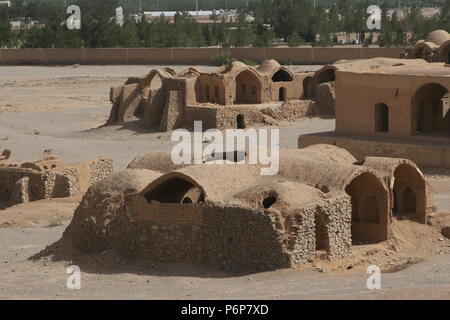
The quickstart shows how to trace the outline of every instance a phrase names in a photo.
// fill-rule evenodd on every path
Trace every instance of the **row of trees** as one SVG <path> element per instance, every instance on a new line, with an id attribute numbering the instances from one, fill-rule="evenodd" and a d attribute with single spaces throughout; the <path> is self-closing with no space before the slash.
<path id="1" fill-rule="evenodd" d="M 367 37 L 367 7 L 375 1 L 351 0 L 320 1 L 302 0 L 234 0 L 235 7 L 239 8 L 237 21 L 233 23 L 216 19 L 213 25 L 201 25 L 183 11 L 195 8 L 195 1 L 172 0 L 173 9 L 180 11 L 173 24 L 161 19 L 149 23 L 143 19 L 136 21 L 130 14 L 138 2 L 126 0 L 76 0 L 72 2 L 79 5 L 82 10 L 82 28 L 78 31 L 69 31 L 63 22 L 67 18 L 64 1 L 36 0 L 15 0 L 11 8 L 0 6 L 0 46 L 33 48 L 40 47 L 55 48 L 78 47 L 176 47 L 225 46 L 269 46 L 283 41 L 294 47 L 308 42 L 318 46 L 329 46 L 337 42 L 337 34 L 342 33 L 348 34 L 357 33 L 361 41 L 369 44 L 375 39 L 372 35 Z M 379 44 L 383 46 L 401 46 L 413 43 L 435 29 L 443 29 L 450 30 L 450 0 L 437 0 L 419 1 L 424 5 L 441 7 L 440 13 L 430 18 L 425 18 L 421 15 L 419 7 L 412 6 L 401 20 L 396 12 L 389 16 L 387 11 L 398 2 L 391 0 L 379 3 L 382 10 L 382 17 Z M 39 21 L 40 25 L 28 30 L 11 31 L 10 20 L 21 18 Z M 125 10 L 126 22 L 122 27 L 118 26 L 113 19 L 115 8 L 121 5 Z M 201 7 L 217 5 L 224 0 L 200 0 Z M 142 6 L 154 4 L 156 0 L 149 1 L 141 0 Z M 251 13 L 255 21 L 249 22 L 247 17 Z M 233 0 L 227 0 L 227 5 L 233 4 Z M 160 1 L 167 6 L 168 0 Z M 408 0 L 401 0 L 406 4 Z"/>

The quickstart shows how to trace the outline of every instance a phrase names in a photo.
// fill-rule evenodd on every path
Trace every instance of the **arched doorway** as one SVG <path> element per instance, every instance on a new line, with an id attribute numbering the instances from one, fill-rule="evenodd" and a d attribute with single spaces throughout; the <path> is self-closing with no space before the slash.
<path id="1" fill-rule="evenodd" d="M 378 132 L 388 132 L 389 130 L 389 108 L 386 104 L 382 103 L 380 103 L 375 105 L 375 131 Z"/>
<path id="2" fill-rule="evenodd" d="M 236 92 L 235 103 L 243 103 L 256 104 L 261 103 L 261 90 L 262 86 L 261 81 L 254 71 L 249 70 L 251 69 L 246 69 L 240 73 L 236 78 Z"/>
<path id="3" fill-rule="evenodd" d="M 416 168 L 408 164 L 401 164 L 395 169 L 394 174 L 393 199 L 394 200 L 393 211 L 394 216 L 412 219 L 424 223 L 426 219 L 426 184 L 424 178 Z"/>
<path id="4" fill-rule="evenodd" d="M 450 134 L 450 115 L 449 94 L 447 89 L 441 85 L 436 83 L 429 83 L 419 88 L 414 94 L 412 103 L 413 115 L 412 117 L 413 121 L 413 134 L 425 134 L 435 132 L 447 133 Z"/>
<path id="5" fill-rule="evenodd" d="M 245 118 L 242 114 L 238 114 L 240 115 L 237 115 L 236 120 L 237 125 L 237 129 L 245 129 L 246 125 L 245 122 Z"/>
<path id="6" fill-rule="evenodd" d="M 384 186 L 382 181 L 374 174 L 370 172 L 363 172 L 352 180 L 345 189 L 346 193 L 351 197 L 352 213 L 351 224 L 352 240 L 354 244 L 371 243 L 375 243 L 387 240 L 388 234 L 387 229 L 389 210 L 389 194 Z"/>
<path id="7" fill-rule="evenodd" d="M 282 87 L 279 90 L 279 101 L 285 101 L 287 100 L 286 93 L 286 88 Z"/>

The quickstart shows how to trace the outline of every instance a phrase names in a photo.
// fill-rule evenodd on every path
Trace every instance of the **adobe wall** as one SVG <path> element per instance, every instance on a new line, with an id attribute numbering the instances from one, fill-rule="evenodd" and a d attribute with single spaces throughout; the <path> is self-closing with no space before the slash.
<path id="1" fill-rule="evenodd" d="M 292 100 L 284 103 L 278 108 L 275 108 L 268 106 L 264 108 L 251 105 L 238 105 L 222 107 L 217 107 L 216 120 L 216 129 L 238 128 L 237 119 L 238 115 L 242 116 L 245 127 L 248 127 L 257 124 L 276 125 L 278 120 L 293 121 L 313 114 L 313 105 L 310 100 Z"/>
<path id="2" fill-rule="evenodd" d="M 113 173 L 113 161 L 104 157 L 95 159 L 67 166 L 63 170 L 61 174 L 69 178 L 71 182 L 71 190 L 68 196 L 71 196 L 80 193 L 82 194 L 86 192 L 90 186 L 104 179 Z"/>
<path id="3" fill-rule="evenodd" d="M 239 59 L 247 58 L 259 62 L 270 59 L 300 64 L 321 64 L 332 63 L 341 59 L 365 59 L 377 57 L 384 57 L 399 58 L 403 48 L 379 48 L 345 47 L 323 48 L 300 47 L 298 48 L 112 48 L 90 49 L 0 49 L 0 65 L 42 64 L 40 65 L 89 64 L 205 64 L 211 64 L 214 56 L 221 52 L 229 52 L 235 57 Z"/>
<path id="4" fill-rule="evenodd" d="M 11 201 L 17 185 L 16 184 L 18 180 L 27 177 L 29 178 L 29 187 L 28 192 L 30 201 L 34 201 L 49 198 L 51 197 L 56 178 L 56 174 L 52 172 L 40 172 L 28 169 L 18 168 L 0 167 L 0 202 L 7 203 Z"/>
<path id="5" fill-rule="evenodd" d="M 150 204 L 138 194 L 128 194 L 113 193 L 102 195 L 93 200 L 107 203 L 102 199 L 108 199 L 110 205 L 105 212 L 104 207 L 84 216 L 91 224 L 98 220 L 98 227 L 90 227 L 90 230 L 99 229 L 95 235 L 91 231 L 83 237 L 76 233 L 82 220 L 80 216 L 81 212 L 76 214 L 72 223 L 64 235 L 69 236 L 75 245 L 84 251 L 93 252 L 115 249 L 120 255 L 131 258 L 136 258 L 167 262 L 188 262 L 214 266 L 230 270 L 241 271 L 246 270 L 257 271 L 291 267 L 295 264 L 303 263 L 315 259 L 317 245 L 315 239 L 317 235 L 326 239 L 326 256 L 330 259 L 342 258 L 351 251 L 351 215 L 350 200 L 348 196 L 335 197 L 318 204 L 296 209 L 291 218 L 291 222 L 280 229 L 274 212 L 270 211 L 256 210 L 240 206 L 225 206 L 211 203 L 202 205 L 192 204 Z M 107 223 L 103 221 L 108 215 L 113 218 Z M 91 214 L 96 215 L 97 219 L 88 219 Z M 88 201 L 89 192 L 82 201 Z M 86 206 L 80 206 L 78 210 L 82 210 Z M 315 229 L 321 224 L 320 230 Z"/>
<path id="6" fill-rule="evenodd" d="M 443 144 L 424 143 L 426 140 L 422 142 L 390 140 L 373 139 L 369 139 L 362 137 L 340 135 L 336 135 L 331 133 L 323 133 L 299 136 L 299 147 L 302 148 L 316 144 L 331 144 L 347 150 L 358 160 L 363 160 L 367 156 L 391 157 L 396 158 L 403 158 L 411 160 L 421 166 L 446 168 L 450 168 L 450 146 Z"/>
<path id="7" fill-rule="evenodd" d="M 409 137 L 414 133 L 414 118 L 412 100 L 414 93 L 423 85 L 430 83 L 436 83 L 445 87 L 450 91 L 450 78 L 446 77 L 432 76 L 421 76 L 374 73 L 367 74 L 361 73 L 354 73 L 342 71 L 336 71 L 336 104 L 335 108 L 336 118 L 336 133 L 343 134 L 349 134 L 382 137 Z M 376 132 L 375 127 L 375 105 L 379 103 L 383 103 L 389 106 L 389 133 Z"/>
<path id="8" fill-rule="evenodd" d="M 213 129 L 217 128 L 217 114 L 219 109 L 215 107 L 201 106 L 186 106 L 185 109 L 185 124 L 184 122 L 185 127 L 192 129 L 195 121 L 202 121 L 202 126 L 203 130 Z"/>
<path id="9" fill-rule="evenodd" d="M 161 123 L 161 120 L 165 104 L 167 98 L 165 90 L 158 89 L 150 90 L 149 96 L 146 102 L 146 106 L 144 106 L 143 120 L 145 128 L 152 128 L 159 127 Z"/>

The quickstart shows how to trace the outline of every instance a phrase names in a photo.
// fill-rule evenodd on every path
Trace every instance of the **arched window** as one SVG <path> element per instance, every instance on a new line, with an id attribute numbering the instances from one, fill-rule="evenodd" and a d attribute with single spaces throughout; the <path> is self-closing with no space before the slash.
<path id="1" fill-rule="evenodd" d="M 172 178 L 162 182 L 151 190 L 147 191 L 144 196 L 149 203 L 155 202 L 156 203 L 200 203 L 204 201 L 204 195 L 202 191 L 199 187 L 188 181 L 180 178 Z"/>
<path id="2" fill-rule="evenodd" d="M 236 78 L 236 90 L 235 103 L 247 103 L 252 104 L 261 103 L 261 99 L 262 85 L 261 81 L 257 74 L 249 69 L 248 69 L 239 73 L 239 74 Z"/>
<path id="3" fill-rule="evenodd" d="M 291 74 L 287 71 L 283 69 L 279 69 L 272 77 L 272 81 L 275 82 L 288 82 L 293 81 L 293 78 Z"/>
<path id="4" fill-rule="evenodd" d="M 380 104 L 375 105 L 375 131 L 380 132 L 388 132 L 389 130 L 389 108 L 386 104 L 382 103 L 378 103 Z"/>
<path id="5" fill-rule="evenodd" d="M 374 243 L 387 240 L 388 236 L 389 196 L 385 188 L 381 179 L 371 172 L 364 172 L 357 176 L 346 186 L 345 191 L 351 198 L 351 228 L 353 244 L 370 243 Z"/>
<path id="6" fill-rule="evenodd" d="M 395 169 L 394 174 L 393 196 L 394 198 L 393 215 L 418 221 L 425 224 L 426 218 L 427 205 L 426 202 L 426 184 L 425 180 L 418 169 L 408 164 L 401 164 Z"/>
<path id="7" fill-rule="evenodd" d="M 450 129 L 449 94 L 447 89 L 441 85 L 436 83 L 429 83 L 419 88 L 415 93 L 412 102 L 413 118 L 412 128 L 413 126 L 412 134 L 423 134 L 433 132 L 444 132 L 449 133 Z"/>

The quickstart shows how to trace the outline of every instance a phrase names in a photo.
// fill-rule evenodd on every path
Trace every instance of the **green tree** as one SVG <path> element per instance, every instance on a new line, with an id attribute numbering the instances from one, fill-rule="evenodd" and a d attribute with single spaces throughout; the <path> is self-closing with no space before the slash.
<path id="1" fill-rule="evenodd" d="M 304 40 L 300 37 L 296 31 L 295 31 L 288 37 L 288 41 L 287 42 L 289 47 L 297 47 L 303 44 L 304 42 Z"/>

